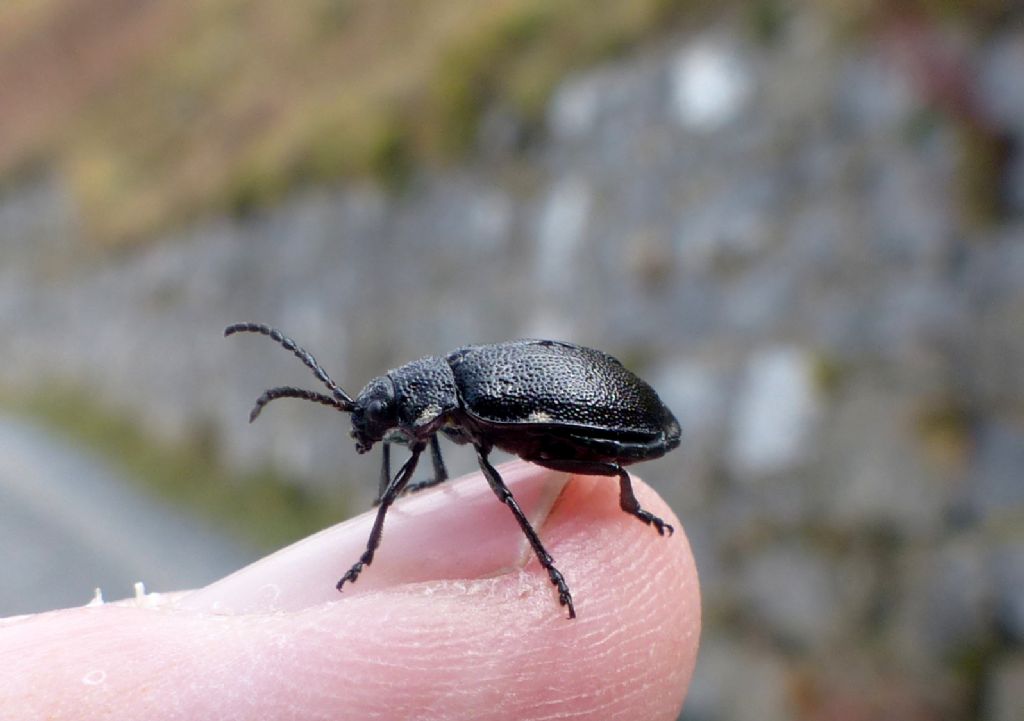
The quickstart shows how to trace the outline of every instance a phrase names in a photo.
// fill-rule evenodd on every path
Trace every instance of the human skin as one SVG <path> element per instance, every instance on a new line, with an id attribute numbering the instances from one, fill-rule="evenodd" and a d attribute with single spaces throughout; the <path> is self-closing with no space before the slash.
<path id="1" fill-rule="evenodd" d="M 455 720 L 624 719 L 650 721 L 676 719 L 694 668 L 700 629 L 699 587 L 690 548 L 677 518 L 651 489 L 633 477 L 640 504 L 676 527 L 675 535 L 664 537 L 619 509 L 616 479 L 565 475 L 517 461 L 499 469 L 573 590 L 578 618 L 570 620 L 507 508 L 498 502 L 479 473 L 400 500 L 389 512 L 381 546 L 371 566 L 339 595 L 334 583 L 364 549 L 373 511 L 318 533 L 200 590 L 0 620 L 0 719 L 436 719 Z"/>

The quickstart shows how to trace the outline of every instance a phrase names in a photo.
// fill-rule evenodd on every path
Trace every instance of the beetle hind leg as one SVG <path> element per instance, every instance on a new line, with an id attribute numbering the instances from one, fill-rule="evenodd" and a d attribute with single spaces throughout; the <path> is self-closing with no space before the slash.
<path id="1" fill-rule="evenodd" d="M 622 510 L 634 516 L 649 525 L 654 526 L 658 533 L 663 536 L 667 533 L 671 536 L 674 532 L 674 527 L 641 507 L 633 491 L 631 479 L 627 471 L 620 466 L 615 465 L 620 483 L 620 506 Z"/>
<path id="2" fill-rule="evenodd" d="M 634 492 L 629 474 L 621 465 L 614 463 L 605 463 L 593 461 L 534 459 L 536 463 L 555 470 L 588 475 L 618 476 L 620 488 L 620 508 L 625 512 L 654 527 L 660 535 L 673 535 L 674 527 L 659 517 L 642 508 Z"/>

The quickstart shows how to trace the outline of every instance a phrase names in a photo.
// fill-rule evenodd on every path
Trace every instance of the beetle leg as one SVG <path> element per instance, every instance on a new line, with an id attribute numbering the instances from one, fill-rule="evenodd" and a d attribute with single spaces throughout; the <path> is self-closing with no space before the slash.
<path id="1" fill-rule="evenodd" d="M 448 473 L 443 460 L 437 435 L 431 436 L 430 449 L 434 472 L 434 477 L 432 485 L 441 483 L 448 479 Z"/>
<path id="2" fill-rule="evenodd" d="M 382 441 L 382 464 L 379 481 L 378 495 L 373 504 L 375 506 L 379 505 L 391 480 L 390 445 L 389 441 Z"/>
<path id="3" fill-rule="evenodd" d="M 412 454 L 402 467 L 397 477 L 390 481 L 381 497 L 375 521 L 368 539 L 366 549 L 356 564 L 338 581 L 336 587 L 340 592 L 345 582 L 355 582 L 363 568 L 372 562 L 374 554 L 380 543 L 384 521 L 387 511 L 406 485 L 414 472 L 420 455 L 424 448 L 423 443 L 418 443 L 410 448 Z"/>
<path id="4" fill-rule="evenodd" d="M 670 536 L 675 532 L 673 526 L 641 507 L 634 493 L 630 477 L 626 470 L 617 464 L 588 461 L 566 460 L 553 460 L 545 459 L 536 463 L 552 469 L 588 475 L 618 476 L 620 485 L 620 508 L 627 513 L 654 527 L 660 535 L 665 535 L 666 530 Z"/>
<path id="5" fill-rule="evenodd" d="M 641 507 L 634 493 L 630 477 L 626 470 L 616 464 L 610 464 L 617 472 L 620 482 L 620 506 L 622 510 L 655 527 L 660 535 L 665 535 L 666 530 L 670 536 L 674 533 L 674 528 L 659 517 L 654 515 Z"/>
<path id="6" fill-rule="evenodd" d="M 438 439 L 436 434 L 431 437 L 430 446 L 431 456 L 434 472 L 434 478 L 408 484 L 403 493 L 403 495 L 417 492 L 421 490 L 435 486 L 448 480 L 448 474 L 441 453 Z"/>
<path id="7" fill-rule="evenodd" d="M 542 544 L 536 532 L 517 503 L 512 493 L 505 484 L 498 472 L 489 462 L 487 458 L 489 452 L 477 444 L 476 448 L 479 464 L 493 491 L 503 503 L 509 507 L 529 542 L 542 567 L 547 571 L 551 581 L 558 589 L 560 605 L 567 606 L 570 620 L 576 616 L 572 599 L 569 589 L 562 575 L 554 565 L 554 561 Z"/>

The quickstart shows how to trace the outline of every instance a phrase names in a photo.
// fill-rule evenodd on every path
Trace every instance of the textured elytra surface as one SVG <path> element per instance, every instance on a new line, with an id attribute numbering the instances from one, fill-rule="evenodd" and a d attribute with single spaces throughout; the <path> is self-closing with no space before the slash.
<path id="1" fill-rule="evenodd" d="M 574 425 L 591 429 L 643 434 L 679 433 L 674 418 L 651 387 L 615 359 L 600 351 L 567 343 L 538 340 L 522 340 L 498 344 L 464 347 L 448 356 L 465 409 L 475 416 L 493 423 Z"/>

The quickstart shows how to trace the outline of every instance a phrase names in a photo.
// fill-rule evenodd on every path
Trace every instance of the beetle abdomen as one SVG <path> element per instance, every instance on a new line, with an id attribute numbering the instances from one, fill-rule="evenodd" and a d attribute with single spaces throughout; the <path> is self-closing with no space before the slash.
<path id="1" fill-rule="evenodd" d="M 620 436 L 626 434 L 652 438 L 662 437 L 673 446 L 678 443 L 678 424 L 652 388 L 611 356 L 596 350 L 567 343 L 539 340 L 522 340 L 496 344 L 464 347 L 448 356 L 466 412 L 486 422 L 502 424 L 544 424 L 573 426 Z"/>

